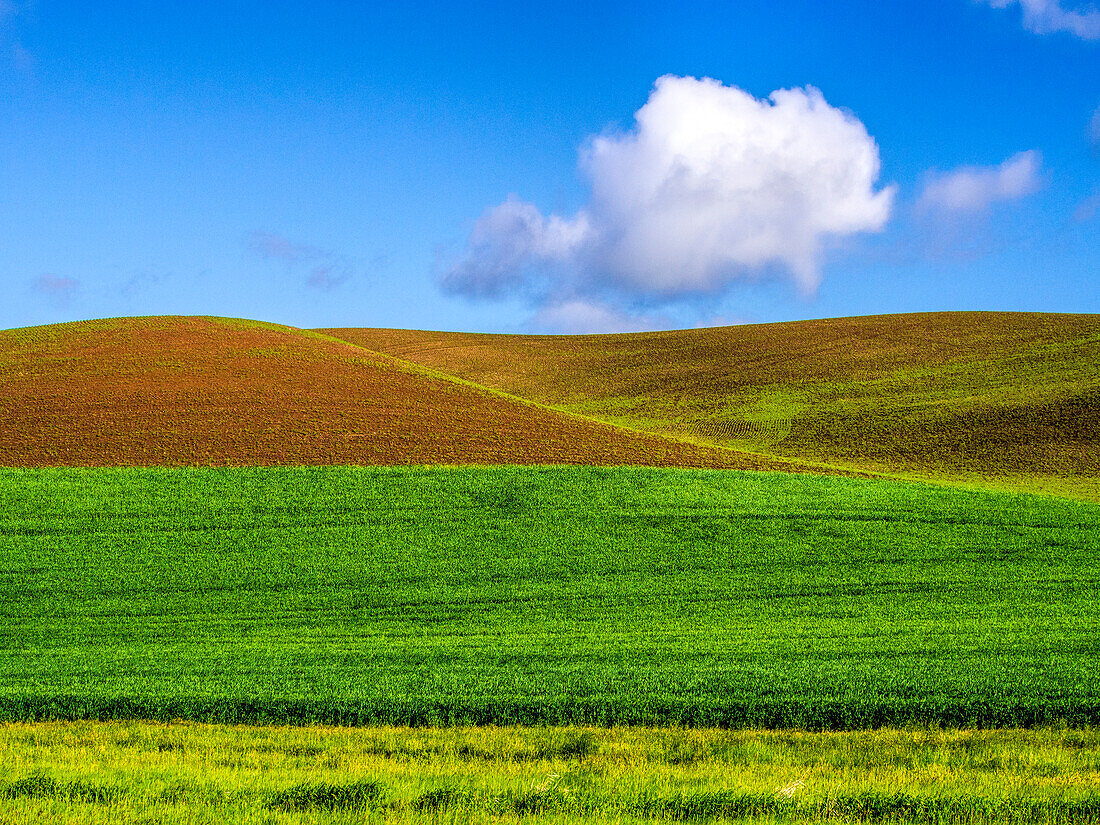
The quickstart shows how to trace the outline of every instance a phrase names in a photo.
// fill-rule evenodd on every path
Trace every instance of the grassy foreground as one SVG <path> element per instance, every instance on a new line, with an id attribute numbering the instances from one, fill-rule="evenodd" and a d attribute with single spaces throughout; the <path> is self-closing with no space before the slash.
<path id="1" fill-rule="evenodd" d="M 0 470 L 0 719 L 134 718 L 263 723 L 414 724 L 651 724 L 839 729 L 927 723 L 966 726 L 1090 725 L 1100 723 L 1100 506 L 1080 502 L 838 478 L 682 470 L 531 468 L 437 469 L 257 468 L 228 470 Z"/>
<path id="2" fill-rule="evenodd" d="M 248 823 L 425 822 L 538 822 L 581 823 L 743 820 L 927 823 L 997 822 L 1100 823 L 1100 733 L 1095 730 L 910 731 L 890 730 L 837 733 L 774 732 L 631 728 L 259 728 L 180 724 L 79 722 L 0 726 L 0 821 L 15 823 L 243 822 Z"/>

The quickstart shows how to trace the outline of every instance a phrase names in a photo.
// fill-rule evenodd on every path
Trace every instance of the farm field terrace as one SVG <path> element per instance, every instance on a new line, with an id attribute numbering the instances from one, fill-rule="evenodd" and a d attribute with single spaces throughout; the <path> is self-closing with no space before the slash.
<path id="1" fill-rule="evenodd" d="M 1100 721 L 1100 621 L 1095 612 L 1100 572 L 1100 506 L 1084 502 L 903 483 L 777 474 L 623 468 L 333 468 L 0 470 L 0 717 L 10 721 L 56 719 L 144 719 L 307 724 L 629 724 L 834 729 L 916 724 L 966 726 L 1093 725 Z"/>
<path id="2" fill-rule="evenodd" d="M 332 329 L 327 334 L 561 409 L 609 422 L 777 458 L 889 475 L 1100 500 L 1100 316 L 1009 312 L 949 312 L 884 315 L 644 333 L 568 336 L 487 334 L 381 329 Z"/>
<path id="3" fill-rule="evenodd" d="M 241 319 L 171 316 L 109 319 L 0 331 L 0 467 L 101 466 L 444 465 L 510 464 L 533 465 L 627 465 L 789 470 L 791 463 L 629 430 L 551 409 L 344 342 L 289 327 Z"/>
<path id="4" fill-rule="evenodd" d="M 501 727 L 455 728 L 298 728 L 84 721 L 0 725 L 0 820 L 11 824 L 63 820 L 70 823 L 297 823 L 428 822 L 623 823 L 677 821 L 807 821 L 919 823 L 1044 822 L 1087 823 L 1100 821 L 1100 734 L 1096 729 L 972 730 L 892 730 L 814 733 L 670 728 Z"/>

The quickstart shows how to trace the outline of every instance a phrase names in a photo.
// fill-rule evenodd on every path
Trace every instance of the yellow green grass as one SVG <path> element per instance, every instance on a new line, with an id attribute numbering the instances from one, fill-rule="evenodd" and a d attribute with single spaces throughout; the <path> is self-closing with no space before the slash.
<path id="1" fill-rule="evenodd" d="M 973 730 L 896 730 L 836 732 L 686 730 L 674 728 L 511 727 L 441 728 L 244 727 L 135 721 L 11 724 L 0 727 L 0 820 L 12 823 L 151 823 L 549 822 L 564 823 L 762 820 L 766 821 L 967 822 L 1100 822 L 1100 732 L 1095 729 Z"/>

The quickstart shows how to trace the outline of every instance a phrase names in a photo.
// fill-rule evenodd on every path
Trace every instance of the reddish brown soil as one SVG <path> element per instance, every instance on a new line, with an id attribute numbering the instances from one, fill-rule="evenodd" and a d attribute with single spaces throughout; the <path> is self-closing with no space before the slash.
<path id="1" fill-rule="evenodd" d="M 458 464 L 587 464 L 786 469 L 786 465 L 749 455 L 637 433 L 508 398 L 494 392 L 433 375 L 356 346 L 288 328 L 223 319 L 170 317 L 84 322 L 0 332 L 0 466 L 53 466 L 354 464 L 359 465 Z"/>

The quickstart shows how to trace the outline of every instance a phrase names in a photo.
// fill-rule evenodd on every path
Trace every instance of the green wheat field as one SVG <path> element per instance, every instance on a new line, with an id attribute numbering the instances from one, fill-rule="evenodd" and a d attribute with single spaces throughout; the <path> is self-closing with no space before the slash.
<path id="1" fill-rule="evenodd" d="M 613 821 L 702 820 L 965 822 L 1100 822 L 1100 616 L 1100 504 L 900 482 L 726 471 L 599 468 L 320 468 L 0 470 L 0 754 L 0 815 L 13 822 L 61 816 L 73 822 Z"/>

